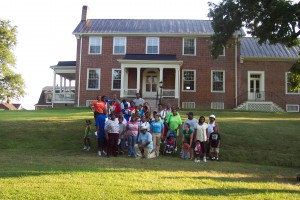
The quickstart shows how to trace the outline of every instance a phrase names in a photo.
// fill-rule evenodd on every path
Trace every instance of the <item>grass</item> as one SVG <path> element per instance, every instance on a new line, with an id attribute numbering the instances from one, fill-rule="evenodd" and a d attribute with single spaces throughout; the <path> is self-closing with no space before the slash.
<path id="1" fill-rule="evenodd" d="M 227 199 L 300 199 L 300 187 L 295 178 L 299 170 L 300 163 L 299 126 L 300 118 L 298 113 L 265 113 L 222 111 L 214 111 L 221 128 L 221 162 L 194 163 L 182 160 L 176 156 L 163 156 L 149 160 L 137 160 L 123 156 L 116 158 L 100 158 L 96 156 L 95 137 L 92 141 L 94 149 L 90 152 L 81 151 L 84 126 L 84 119 L 92 119 L 92 113 L 86 109 L 52 109 L 54 110 L 31 111 L 0 111 L 0 199 L 196 199 L 213 199 L 218 198 Z M 201 114 L 209 116 L 212 111 L 194 111 L 196 118 Z M 186 111 L 181 111 L 182 117 L 186 117 Z"/>

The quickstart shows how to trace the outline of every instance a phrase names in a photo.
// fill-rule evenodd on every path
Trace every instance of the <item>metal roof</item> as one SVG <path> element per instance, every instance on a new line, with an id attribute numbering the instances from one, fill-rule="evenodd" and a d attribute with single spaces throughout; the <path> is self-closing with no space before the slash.
<path id="1" fill-rule="evenodd" d="M 168 35 L 172 34 L 195 35 L 212 35 L 214 32 L 211 25 L 212 20 L 197 20 L 175 19 L 89 19 L 79 23 L 73 32 L 73 34 L 155 34 Z M 244 34 L 243 30 L 242 30 L 236 34 Z"/>
<path id="2" fill-rule="evenodd" d="M 242 38 L 241 39 L 241 56 L 245 57 L 274 58 L 292 58 L 299 59 L 299 55 L 300 47 L 298 46 L 293 47 L 289 48 L 281 44 L 276 44 L 272 45 L 268 42 L 264 43 L 261 45 L 259 44 L 257 39 L 250 37 L 244 37 Z"/>

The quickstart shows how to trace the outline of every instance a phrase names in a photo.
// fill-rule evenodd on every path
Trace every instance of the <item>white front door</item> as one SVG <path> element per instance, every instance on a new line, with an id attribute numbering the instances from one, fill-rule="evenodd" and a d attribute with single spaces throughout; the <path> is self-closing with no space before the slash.
<path id="1" fill-rule="evenodd" d="M 264 78 L 262 73 L 250 73 L 248 77 L 249 78 L 248 85 L 248 100 L 253 101 L 262 101 L 265 99 L 263 82 Z"/>
<path id="2" fill-rule="evenodd" d="M 144 72 L 143 81 L 143 97 L 154 98 L 156 98 L 157 92 L 159 88 L 159 75 L 158 71 L 150 70 L 152 71 L 146 71 Z"/>

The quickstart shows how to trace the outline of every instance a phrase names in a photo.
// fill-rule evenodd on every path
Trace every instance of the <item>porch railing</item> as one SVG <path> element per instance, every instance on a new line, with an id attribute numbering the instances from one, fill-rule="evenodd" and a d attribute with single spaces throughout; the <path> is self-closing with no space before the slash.
<path id="1" fill-rule="evenodd" d="M 174 98 L 175 96 L 175 90 L 173 89 L 162 89 L 162 98 Z M 128 89 L 124 90 L 124 97 L 135 97 L 136 95 L 137 89 Z M 159 96 L 160 96 L 160 92 L 159 90 L 157 91 Z"/>
<path id="2" fill-rule="evenodd" d="M 273 92 L 264 91 L 256 92 L 252 92 L 248 91 L 243 93 L 237 97 L 237 101 L 238 105 L 246 101 L 261 102 L 271 101 L 271 102 L 275 103 L 280 106 L 285 106 L 286 102 L 284 99 L 275 93 Z"/>
<path id="3" fill-rule="evenodd" d="M 75 101 L 75 94 L 73 93 L 69 94 L 71 93 L 55 93 L 54 98 L 55 101 Z"/>

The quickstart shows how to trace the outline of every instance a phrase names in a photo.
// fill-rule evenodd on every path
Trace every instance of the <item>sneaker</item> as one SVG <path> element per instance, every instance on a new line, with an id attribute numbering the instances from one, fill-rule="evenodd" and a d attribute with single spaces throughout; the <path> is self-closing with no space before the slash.
<path id="1" fill-rule="evenodd" d="M 86 151 L 90 151 L 90 147 L 87 147 Z"/>
<path id="2" fill-rule="evenodd" d="M 104 150 L 102 151 L 103 155 L 107 155 L 107 154 Z"/>
<path id="3" fill-rule="evenodd" d="M 195 163 L 199 161 L 197 160 L 196 158 L 194 161 Z"/>
<path id="4" fill-rule="evenodd" d="M 135 159 L 141 159 L 141 157 L 140 156 L 136 156 Z"/>
<path id="5" fill-rule="evenodd" d="M 83 150 L 87 150 L 87 148 L 89 147 L 85 146 L 84 145 Z"/>
<path id="6" fill-rule="evenodd" d="M 215 157 L 212 157 L 212 160 L 215 160 Z"/>
<path id="7" fill-rule="evenodd" d="M 98 151 L 98 156 L 101 157 L 102 155 L 101 156 L 101 151 Z"/>
<path id="8" fill-rule="evenodd" d="M 217 156 L 216 161 L 219 161 L 219 158 Z"/>
<path id="9" fill-rule="evenodd" d="M 207 162 L 206 158 L 204 156 L 203 161 L 203 162 Z"/>

